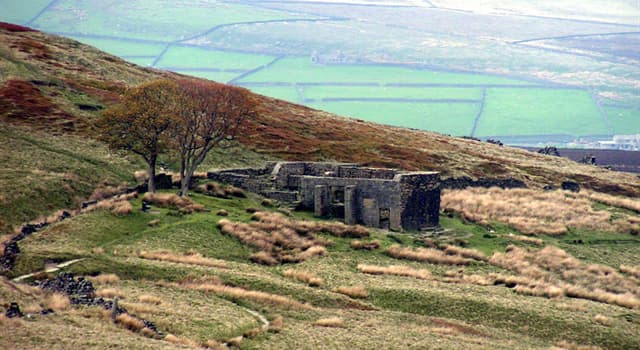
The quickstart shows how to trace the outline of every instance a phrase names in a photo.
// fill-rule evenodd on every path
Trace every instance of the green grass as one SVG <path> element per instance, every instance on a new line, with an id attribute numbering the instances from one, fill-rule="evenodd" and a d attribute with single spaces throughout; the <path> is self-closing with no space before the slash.
<path id="1" fill-rule="evenodd" d="M 226 3 L 213 6 L 205 4 L 198 6 L 170 6 L 169 2 L 164 0 L 148 0 L 132 2 L 105 3 L 97 1 L 63 0 L 40 17 L 34 24 L 39 28 L 48 31 L 71 32 L 164 41 L 172 41 L 182 39 L 202 33 L 217 25 L 240 22 L 266 20 L 295 18 L 297 16 L 282 12 L 257 8 L 245 5 Z M 189 18 L 185 21 L 176 21 L 176 18 Z"/>
<path id="2" fill-rule="evenodd" d="M 389 87 L 362 87 L 352 86 L 348 87 L 338 86 L 308 86 L 304 88 L 304 94 L 305 98 L 315 99 L 332 98 L 386 98 L 409 99 L 467 99 L 480 100 L 482 97 L 482 90 L 475 88 L 411 88 Z"/>
<path id="3" fill-rule="evenodd" d="M 50 0 L 35 0 L 27 2 L 20 0 L 3 0 L 0 13 L 0 20 L 2 21 L 19 24 L 25 24 L 35 16 L 46 6 L 50 3 Z"/>
<path id="4" fill-rule="evenodd" d="M 633 134 L 640 133 L 640 109 L 626 109 L 611 107 L 605 107 L 610 122 L 614 132 L 614 134 Z"/>
<path id="5" fill-rule="evenodd" d="M 479 107 L 477 104 L 455 103 L 411 103 L 379 102 L 323 102 L 311 104 L 311 107 L 342 115 L 354 117 L 377 123 L 434 131 L 458 136 L 470 134 L 475 116 Z"/>
<path id="6" fill-rule="evenodd" d="M 638 348 L 638 311 L 584 300 L 552 299 L 519 295 L 501 286 L 480 286 L 420 280 L 395 276 L 374 276 L 357 272 L 356 264 L 401 265 L 430 270 L 434 276 L 441 276 L 454 267 L 394 259 L 384 254 L 384 250 L 400 239 L 405 246 L 421 246 L 424 233 L 393 233 L 373 230 L 371 239 L 380 240 L 382 248 L 376 251 L 354 251 L 349 247 L 350 239 L 321 235 L 332 242 L 327 256 L 308 260 L 302 263 L 270 267 L 249 263 L 249 255 L 255 250 L 218 231 L 216 211 L 223 208 L 229 212 L 228 218 L 235 221 L 249 221 L 245 207 L 260 207 L 260 198 L 251 194 L 248 198 L 222 199 L 195 194 L 191 197 L 211 211 L 178 217 L 172 209 L 154 208 L 146 214 L 136 210 L 128 216 L 117 217 L 106 211 L 96 211 L 54 225 L 20 242 L 22 252 L 12 276 L 41 269 L 47 259 L 63 260 L 82 257 L 86 259 L 66 269 L 78 274 L 116 273 L 122 279 L 111 286 L 125 292 L 124 303 L 135 303 L 143 293 L 162 297 L 163 303 L 139 314 L 155 322 L 164 331 L 194 340 L 227 339 L 259 325 L 258 321 L 239 307 L 247 307 L 271 317 L 277 314 L 285 316 L 285 328 L 279 333 L 263 334 L 244 343 L 246 347 L 271 349 L 292 347 L 355 348 L 385 347 L 391 344 L 407 347 L 440 343 L 444 348 L 503 349 L 518 347 L 544 349 L 562 340 L 598 345 L 608 349 Z M 496 224 L 486 227 L 465 223 L 456 217 L 441 216 L 441 222 L 446 234 L 430 238 L 443 243 L 464 242 L 488 255 L 496 251 L 503 251 L 507 244 L 527 245 L 520 242 L 510 242 L 505 235 L 515 231 L 504 225 Z M 253 300 L 188 290 L 163 283 L 214 275 L 228 285 L 285 296 L 314 305 L 312 310 L 287 309 Z M 166 250 L 182 253 L 196 251 L 207 257 L 226 260 L 229 268 L 213 268 L 137 258 L 137 250 Z M 314 288 L 281 275 L 288 268 L 312 272 L 324 280 L 323 286 Z M 369 297 L 357 301 L 331 291 L 334 287 L 362 285 L 369 291 Z M 328 329 L 312 326 L 316 319 L 335 316 L 345 319 L 345 328 Z M 470 273 L 504 272 L 499 268 L 479 262 L 463 268 Z M 605 233 L 580 231 L 569 235 L 590 239 L 605 237 Z M 612 326 L 602 326 L 593 321 L 597 313 L 611 318 Z M 80 327 L 92 327 L 93 322 L 105 322 L 90 316 L 79 316 L 87 319 Z M 576 256 L 587 262 L 597 261 L 599 257 L 578 252 Z M 461 329 L 440 334 L 443 322 Z M 563 238 L 544 238 L 546 244 L 562 244 Z M 599 246 L 598 251 L 614 253 L 614 246 Z M 313 218 L 309 212 L 294 213 L 297 218 Z M 146 222 L 160 219 L 159 225 L 150 228 Z M 141 205 L 138 198 L 132 202 L 135 210 Z M 40 327 L 41 319 L 35 319 L 33 327 Z M 67 314 L 67 323 L 75 319 L 73 314 Z M 135 342 L 138 336 L 131 334 L 130 341 Z M 374 308 L 366 312 L 360 308 Z M 69 326 L 63 322 L 60 329 Z"/>
<path id="7" fill-rule="evenodd" d="M 383 83 L 424 83 L 447 84 L 471 84 L 476 85 L 499 84 L 530 84 L 524 81 L 487 75 L 477 74 L 450 73 L 446 72 L 412 69 L 400 67 L 365 65 L 325 65 L 313 64 L 309 57 L 283 58 L 267 69 L 259 71 L 240 80 L 240 82 L 288 82 L 292 83 L 325 82 L 347 83 L 360 82 Z"/>
<path id="8" fill-rule="evenodd" d="M 587 91 L 577 90 L 510 89 L 489 88 L 487 92 L 485 108 L 479 123 L 476 136 L 527 135 L 565 134 L 577 136 L 582 135 L 601 135 L 609 133 L 603 117 Z"/>
<path id="9" fill-rule="evenodd" d="M 210 50 L 202 48 L 182 46 L 172 46 L 163 56 L 161 60 L 157 63 L 157 67 L 188 68 L 192 69 L 205 68 L 234 69 L 239 69 L 250 70 L 268 63 L 276 57 L 265 55 L 237 53 L 224 51 Z"/>

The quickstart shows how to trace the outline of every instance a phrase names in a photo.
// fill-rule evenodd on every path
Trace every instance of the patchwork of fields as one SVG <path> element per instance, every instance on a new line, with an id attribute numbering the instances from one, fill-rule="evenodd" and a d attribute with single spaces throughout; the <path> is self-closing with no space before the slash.
<path id="1" fill-rule="evenodd" d="M 454 135 L 504 139 L 511 143 L 563 142 L 580 137 L 608 137 L 613 134 L 640 133 L 640 73 L 637 68 L 638 56 L 632 47 L 625 49 L 625 40 L 637 40 L 638 26 L 621 20 L 617 23 L 516 15 L 508 16 L 451 10 L 441 2 L 425 2 L 425 6 L 408 6 L 406 2 L 360 4 L 299 2 L 246 1 L 184 2 L 171 10 L 168 1 L 154 0 L 109 4 L 95 0 L 32 1 L 28 6 L 17 0 L 3 1 L 0 19 L 71 37 L 135 63 L 247 87 L 255 92 L 343 115 L 386 124 L 433 131 Z"/>

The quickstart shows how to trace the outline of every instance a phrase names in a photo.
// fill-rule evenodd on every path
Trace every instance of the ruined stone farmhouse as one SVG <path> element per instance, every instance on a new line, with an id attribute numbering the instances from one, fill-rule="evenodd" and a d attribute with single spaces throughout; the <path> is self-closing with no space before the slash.
<path id="1" fill-rule="evenodd" d="M 271 162 L 261 169 L 252 168 L 230 169 L 208 172 L 208 178 L 233 185 L 278 201 L 290 203 L 303 210 L 313 210 L 317 216 L 340 219 L 349 224 L 356 224 L 399 231 L 428 229 L 439 225 L 440 190 L 440 180 L 438 172 L 409 172 L 392 169 L 362 167 L 352 163 L 310 162 Z"/>

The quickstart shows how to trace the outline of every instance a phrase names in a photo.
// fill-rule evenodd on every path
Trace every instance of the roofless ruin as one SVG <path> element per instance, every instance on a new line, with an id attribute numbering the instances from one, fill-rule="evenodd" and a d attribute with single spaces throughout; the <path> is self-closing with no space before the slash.
<path id="1" fill-rule="evenodd" d="M 310 162 L 270 162 L 263 168 L 226 169 L 207 173 L 209 179 L 228 183 L 233 185 L 278 201 L 295 204 L 298 209 L 313 210 L 316 216 L 341 219 L 348 224 L 361 224 L 366 226 L 400 231 L 407 230 L 422 230 L 439 226 L 440 180 L 438 172 L 410 172 L 393 169 L 363 167 L 352 163 Z"/>

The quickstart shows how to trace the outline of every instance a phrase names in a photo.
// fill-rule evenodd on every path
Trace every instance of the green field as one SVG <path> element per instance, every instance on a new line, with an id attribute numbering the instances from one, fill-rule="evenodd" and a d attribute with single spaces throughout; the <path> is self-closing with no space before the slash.
<path id="1" fill-rule="evenodd" d="M 34 22 L 35 26 L 49 31 L 71 33 L 80 33 L 152 40 L 169 41 L 181 40 L 206 31 L 214 26 L 231 23 L 267 20 L 297 18 L 285 12 L 262 9 L 244 5 L 219 2 L 215 8 L 206 4 L 195 4 L 191 6 L 181 6 L 171 7 L 172 2 L 164 0 L 148 0 L 132 2 L 114 2 L 71 0 L 62 0 Z M 189 19 L 176 22 L 176 18 Z"/>
<path id="2" fill-rule="evenodd" d="M 50 3 L 50 0 L 30 0 L 27 7 L 24 0 L 3 0 L 0 6 L 2 14 L 0 17 L 4 21 L 12 23 L 24 23 L 28 21 L 38 14 L 42 9 Z"/>
<path id="3" fill-rule="evenodd" d="M 471 134 L 473 122 L 479 108 L 477 104 L 455 103 L 413 103 L 409 104 L 392 102 L 324 102 L 322 103 L 312 103 L 311 107 L 341 115 L 359 118 L 378 123 L 427 130 L 436 130 L 442 133 L 460 136 Z M 443 119 L 443 115 L 448 116 Z"/>
<path id="4" fill-rule="evenodd" d="M 640 132 L 640 109 L 626 109 L 611 107 L 605 107 L 610 122 L 615 134 L 631 134 L 635 133 Z"/>
<path id="5" fill-rule="evenodd" d="M 530 89 L 505 89 L 489 88 L 487 92 L 487 98 L 485 108 L 479 123 L 476 136 L 529 135 L 562 134 L 575 135 L 602 135 L 610 133 L 604 119 L 588 92 L 580 90 L 556 90 Z"/>
<path id="6" fill-rule="evenodd" d="M 275 57 L 266 55 L 249 54 L 210 50 L 202 48 L 179 46 L 171 46 L 156 65 L 160 68 L 164 67 L 179 68 L 209 68 L 232 69 L 239 69 L 250 70 L 268 63 L 272 61 Z"/>
<path id="7" fill-rule="evenodd" d="M 521 85 L 530 83 L 525 81 L 480 74 L 472 74 L 454 73 L 406 68 L 402 67 L 373 65 L 325 65 L 312 63 L 309 57 L 292 57 L 278 61 L 267 69 L 258 72 L 240 80 L 239 83 L 252 82 L 278 82 L 301 83 L 327 82 L 344 83 L 360 83 L 364 82 L 375 83 L 445 84 L 467 84 L 476 85 L 509 84 Z"/>
<path id="8" fill-rule="evenodd" d="M 482 14 L 471 15 L 443 9 L 388 7 L 372 2 L 367 6 L 275 2 L 269 4 L 187 0 L 176 6 L 169 0 L 147 0 L 132 2 L 106 2 L 95 0 L 59 0 L 29 24 L 42 31 L 59 32 L 140 65 L 173 70 L 179 73 L 243 86 L 261 94 L 368 120 L 457 135 L 468 135 L 473 128 L 476 105 L 443 107 L 442 101 L 397 101 L 382 103 L 378 101 L 336 102 L 331 99 L 483 100 L 483 89 L 487 89 L 486 103 L 474 137 L 510 136 L 511 142 L 529 144 L 532 137 L 545 141 L 545 135 L 571 135 L 575 137 L 640 132 L 636 83 L 640 77 L 635 66 L 626 62 L 599 60 L 603 48 L 593 48 L 596 56 L 578 55 L 562 50 L 563 41 L 553 42 L 556 48 L 508 44 L 509 40 L 624 30 L 611 24 L 552 19 L 531 20 L 518 16 L 506 16 L 502 22 Z M 8 0 L 3 2 L 0 20 L 26 25 L 50 2 L 39 0 L 28 3 Z M 624 107 L 607 109 L 609 122 L 594 100 L 604 105 L 614 102 Z M 625 37 L 610 35 L 610 39 L 624 47 Z M 406 23 L 397 19 L 410 13 Z M 611 101 L 612 92 L 616 93 L 618 101 Z M 546 89 L 523 89 L 540 85 Z M 572 90 L 555 89 L 562 84 Z M 311 56 L 317 57 L 319 63 L 312 63 Z M 453 32 L 446 28 L 459 24 Z M 562 2 L 561 8 L 574 8 Z M 283 58 L 268 66 L 277 57 Z"/>
<path id="9" fill-rule="evenodd" d="M 475 88 L 419 88 L 389 87 L 385 86 L 381 87 L 341 86 L 305 86 L 303 89 L 304 97 L 310 99 L 337 98 L 383 98 L 406 99 L 460 99 L 479 100 L 483 97 L 481 89 Z"/>

